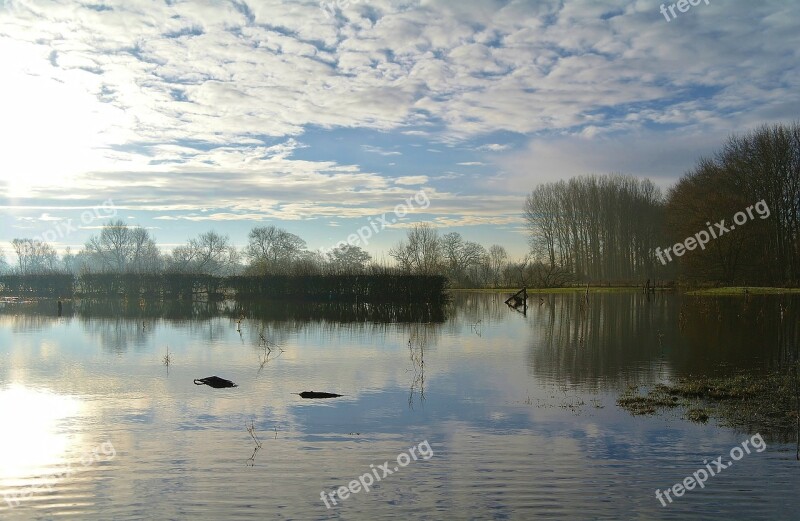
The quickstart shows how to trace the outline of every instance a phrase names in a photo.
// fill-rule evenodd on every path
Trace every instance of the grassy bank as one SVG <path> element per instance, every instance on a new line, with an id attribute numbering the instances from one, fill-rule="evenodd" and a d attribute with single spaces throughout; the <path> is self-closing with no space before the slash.
<path id="1" fill-rule="evenodd" d="M 560 294 L 583 293 L 586 291 L 586 286 L 576 287 L 546 288 L 527 288 L 528 294 Z M 589 293 L 620 293 L 643 292 L 642 286 L 589 286 Z M 518 287 L 516 288 L 467 288 L 451 289 L 452 292 L 472 292 L 496 294 L 515 294 L 522 288 Z M 657 291 L 671 290 L 673 288 L 656 288 Z"/>
<path id="2" fill-rule="evenodd" d="M 760 287 L 739 287 L 729 287 L 694 289 L 684 289 L 684 294 L 695 296 L 735 296 L 756 295 L 773 295 L 800 294 L 800 288 Z M 551 288 L 527 288 L 528 294 L 559 294 L 582 293 L 586 291 L 586 286 L 575 286 L 571 287 Z M 589 286 L 589 293 L 619 293 L 642 292 L 642 286 Z M 514 294 L 522 288 L 516 287 L 514 288 L 467 288 L 451 289 L 452 292 L 474 292 L 496 294 Z M 671 287 L 659 288 L 655 291 L 682 291 Z"/>
<path id="3" fill-rule="evenodd" d="M 759 287 L 754 287 L 732 286 L 730 287 L 710 288 L 690 290 L 686 292 L 687 295 L 700 296 L 744 296 L 748 294 L 753 295 L 771 295 L 794 294 L 800 294 L 800 288 Z"/>

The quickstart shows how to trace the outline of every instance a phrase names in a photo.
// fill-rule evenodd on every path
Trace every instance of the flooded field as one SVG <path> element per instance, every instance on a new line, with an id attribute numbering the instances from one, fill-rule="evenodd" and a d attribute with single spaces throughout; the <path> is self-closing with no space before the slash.
<path id="1" fill-rule="evenodd" d="M 633 386 L 646 388 L 683 377 L 780 370 L 798 358 L 798 296 L 704 297 L 627 293 L 591 295 L 588 303 L 578 294 L 532 296 L 526 316 L 503 305 L 504 294 L 458 292 L 444 309 L 335 306 L 244 305 L 232 303 L 65 302 L 60 317 L 55 302 L 0 303 L 0 482 L 2 519 L 325 519 L 624 519 L 796 519 L 800 473 L 794 432 L 759 433 L 759 425 L 737 429 L 685 419 L 685 407 L 670 408 L 655 415 L 634 416 L 617 405 L 618 398 Z M 193 381 L 214 375 L 237 385 L 218 389 Z M 661 501 L 655 493 L 686 482 L 687 486 Z M 342 395 L 329 398 L 298 394 L 309 391 Z M 684 481 L 705 468 L 706 478 Z M 710 466 L 721 455 L 725 469 Z"/>

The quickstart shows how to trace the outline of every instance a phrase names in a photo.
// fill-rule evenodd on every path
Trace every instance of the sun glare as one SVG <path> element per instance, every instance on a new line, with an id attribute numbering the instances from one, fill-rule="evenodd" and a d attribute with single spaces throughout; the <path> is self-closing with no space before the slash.
<path id="1" fill-rule="evenodd" d="M 37 390 L 18 385 L 14 385 L 0 390 L 0 417 L 4 423 L 0 432 L 0 488 L 12 485 L 14 481 L 47 474 L 48 470 L 62 463 L 71 446 L 79 441 L 65 429 L 62 422 L 78 415 L 82 408 L 81 402 L 75 397 L 59 395 L 46 390 Z"/>
<path id="2" fill-rule="evenodd" d="M 53 67 L 36 47 L 0 38 L 0 56 L 3 63 L 4 76 L 0 89 L 0 140 L 3 150 L 0 160 L 0 180 L 9 182 L 10 196 L 26 195 L 38 187 L 65 186 L 71 184 L 75 176 L 101 168 L 108 161 L 104 156 L 115 121 L 120 117 L 119 110 L 98 100 L 92 93 L 91 73 L 78 69 L 64 71 Z"/>

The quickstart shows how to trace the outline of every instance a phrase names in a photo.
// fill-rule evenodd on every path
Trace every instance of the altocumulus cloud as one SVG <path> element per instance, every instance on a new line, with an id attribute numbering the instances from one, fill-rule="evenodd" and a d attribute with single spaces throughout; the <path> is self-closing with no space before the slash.
<path id="1" fill-rule="evenodd" d="M 575 174 L 615 171 L 674 179 L 732 130 L 743 130 L 757 124 L 800 117 L 800 81 L 796 62 L 798 3 L 780 1 L 715 3 L 666 25 L 654 6 L 636 1 L 372 1 L 352 3 L 329 18 L 315 1 L 157 2 L 133 0 L 81 4 L 70 1 L 6 0 L 0 10 L 0 51 L 2 72 L 0 137 L 9 152 L 0 156 L 0 181 L 6 213 L 40 215 L 66 194 L 82 203 L 111 198 L 123 207 L 139 211 L 143 222 L 158 217 L 188 221 L 299 221 L 324 217 L 357 218 L 387 210 L 425 184 L 432 201 L 423 217 L 445 225 L 496 227 L 515 233 L 523 194 L 538 182 Z M 638 153 L 621 162 L 619 153 L 638 149 Z M 662 163 L 663 148 L 670 148 L 669 163 Z"/>

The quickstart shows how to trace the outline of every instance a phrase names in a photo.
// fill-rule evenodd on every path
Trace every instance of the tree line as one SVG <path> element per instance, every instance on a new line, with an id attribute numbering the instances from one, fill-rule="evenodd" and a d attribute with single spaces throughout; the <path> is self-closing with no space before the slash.
<path id="1" fill-rule="evenodd" d="M 712 241 L 705 250 L 680 258 L 681 272 L 694 278 L 732 282 L 738 281 L 797 285 L 800 280 L 800 123 L 789 125 L 764 126 L 745 135 L 731 137 L 714 157 L 703 159 L 670 190 L 665 206 L 665 226 L 668 241 L 675 242 L 704 228 L 706 223 L 726 219 L 732 225 L 732 216 L 761 201 L 770 209 L 768 218 L 756 218 Z"/>
<path id="2" fill-rule="evenodd" d="M 663 197 L 660 190 L 650 181 L 617 175 L 574 178 L 567 181 L 540 185 L 526 198 L 524 213 L 531 232 L 531 251 L 535 259 L 545 266 L 558 268 L 583 280 L 606 280 L 641 279 L 653 275 L 655 259 L 651 253 L 660 243 L 663 214 Z"/>
<path id="3" fill-rule="evenodd" d="M 538 186 L 527 196 L 524 212 L 529 232 L 532 259 L 540 272 L 556 272 L 563 279 L 579 281 L 665 279 L 751 284 L 781 284 L 797 285 L 800 280 L 800 123 L 761 127 L 745 134 L 731 137 L 714 156 L 702 159 L 664 194 L 650 181 L 617 175 L 582 177 Z M 670 263 L 657 261 L 656 251 L 680 243 L 724 220 L 730 225 L 737 214 L 760 204 L 769 210 L 747 221 L 743 219 L 727 233 L 716 235 L 699 249 L 691 240 Z"/>
<path id="4" fill-rule="evenodd" d="M 206 232 L 167 252 L 162 251 L 148 230 L 138 226 L 130 226 L 119 219 L 105 224 L 97 235 L 91 237 L 79 252 L 68 249 L 60 256 L 51 244 L 35 239 L 13 239 L 12 244 L 17 260 L 16 265 L 10 267 L 0 256 L 0 272 L 24 276 L 63 274 L 81 275 L 100 274 L 150 275 L 167 273 L 175 276 L 193 274 L 220 277 L 290 275 L 306 276 L 329 275 L 447 275 L 453 285 L 466 286 L 502 285 L 508 258 L 506 250 L 497 244 L 487 249 L 478 243 L 467 241 L 458 233 L 452 232 L 440 237 L 437 230 L 428 224 L 415 225 L 409 232 L 407 238 L 390 250 L 390 255 L 396 262 L 395 266 L 378 265 L 368 252 L 355 245 L 345 244 L 324 253 L 308 249 L 305 241 L 298 236 L 275 226 L 256 227 L 249 232 L 247 245 L 241 249 L 234 246 L 228 236 L 212 231 Z"/>
<path id="5" fill-rule="evenodd" d="M 210 230 L 167 252 L 162 251 L 148 230 L 139 226 L 131 226 L 119 219 L 104 224 L 99 234 L 91 237 L 80 251 L 74 253 L 69 247 L 60 257 L 52 245 L 37 239 L 18 238 L 11 241 L 17 261 L 12 267 L 0 256 L 0 270 L 20 275 L 63 273 L 77 274 L 98 273 L 154 274 L 159 273 L 190 274 L 203 274 L 217 276 L 250 275 L 333 274 L 362 272 L 368 268 L 372 259 L 368 253 L 359 247 L 345 244 L 324 254 L 308 250 L 305 241 L 296 235 L 274 226 L 255 227 L 249 232 L 247 247 L 240 249 L 235 247 L 228 236 Z"/>

